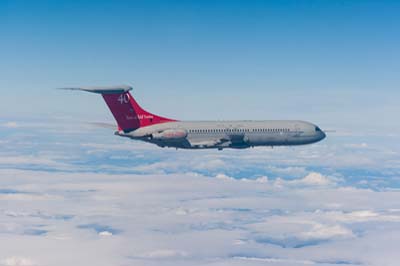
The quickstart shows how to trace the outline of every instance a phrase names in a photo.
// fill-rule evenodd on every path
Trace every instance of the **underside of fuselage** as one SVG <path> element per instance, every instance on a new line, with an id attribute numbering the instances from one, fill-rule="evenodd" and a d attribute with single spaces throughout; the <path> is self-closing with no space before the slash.
<path id="1" fill-rule="evenodd" d="M 294 141 L 282 140 L 284 141 L 278 141 L 252 142 L 233 143 L 230 141 L 220 144 L 208 145 L 196 144 L 192 145 L 189 141 L 181 140 L 183 141 L 170 141 L 160 140 L 140 139 L 143 141 L 154 144 L 158 146 L 163 148 L 167 147 L 171 148 L 190 149 L 219 149 L 221 150 L 226 148 L 239 149 L 243 149 L 261 146 L 273 147 L 276 146 L 295 146 L 311 144 L 317 141 L 300 140 Z"/>

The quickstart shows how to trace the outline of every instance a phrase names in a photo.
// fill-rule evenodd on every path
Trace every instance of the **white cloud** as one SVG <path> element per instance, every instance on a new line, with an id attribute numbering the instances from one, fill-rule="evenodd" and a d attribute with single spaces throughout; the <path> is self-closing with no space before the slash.
<path id="1" fill-rule="evenodd" d="M 163 259 L 170 258 L 183 257 L 187 256 L 187 253 L 183 251 L 178 250 L 164 249 L 159 249 L 161 250 L 157 250 L 151 251 L 142 255 L 141 257 L 145 258 L 154 259 Z"/>
<path id="2" fill-rule="evenodd" d="M 364 142 L 360 143 L 357 143 L 347 144 L 346 147 L 353 148 L 368 148 L 368 144 Z"/>
<path id="3" fill-rule="evenodd" d="M 13 121 L 8 121 L 10 122 L 3 123 L 2 126 L 8 128 L 15 128 L 19 127 L 19 124 L 17 122 Z"/>
<path id="4" fill-rule="evenodd" d="M 197 174 L 123 175 L 92 173 L 59 173 L 2 169 L 0 173 L 0 187 L 8 186 L 22 193 L 50 197 L 46 200 L 32 200 L 22 202 L 11 197 L 7 199 L 7 205 L 0 214 L 0 228 L 8 223 L 8 234 L 0 234 L 0 241 L 9 243 L 0 252 L 2 257 L 9 257 L 12 253 L 32 249 L 32 254 L 45 265 L 53 265 L 54 260 L 61 261 L 58 265 L 66 265 L 71 252 L 82 259 L 98 265 L 123 264 L 148 265 L 154 260 L 165 259 L 176 265 L 184 258 L 185 265 L 198 265 L 205 261 L 218 258 L 226 262 L 233 256 L 268 258 L 286 261 L 309 261 L 341 260 L 373 262 L 376 257 L 366 258 L 357 253 L 347 253 L 344 249 L 332 256 L 329 250 L 354 243 L 371 245 L 372 241 L 364 242 L 364 236 L 377 232 L 377 227 L 367 226 L 371 222 L 390 222 L 395 230 L 400 217 L 400 212 L 396 211 L 400 196 L 398 192 L 376 192 L 369 190 L 328 186 L 321 190 L 319 185 L 301 186 L 285 183 L 280 187 L 261 185 L 259 181 L 270 183 L 266 177 L 255 180 L 238 180 L 221 174 L 220 178 L 211 178 Z M 378 257 L 384 251 L 385 243 L 377 241 L 373 247 Z M 28 229 L 33 233 L 45 230 L 43 235 L 24 235 Z M 96 229 L 100 238 L 93 238 Z M 390 231 L 379 231 L 390 236 Z M 392 262 L 397 261 L 397 257 L 392 257 Z M 359 235 L 354 230 L 364 232 Z M 71 251 L 66 254 L 62 249 Z M 82 228 L 82 224 L 91 225 Z M 91 253 L 92 249 L 99 252 Z"/>
<path id="5" fill-rule="evenodd" d="M 45 156 L 22 155 L 15 156 L 5 155 L 4 155 L 0 155 L 0 164 L 9 165 L 30 165 L 51 166 L 61 167 L 66 166 L 66 164 L 57 162 L 52 158 Z"/>
<path id="6" fill-rule="evenodd" d="M 326 225 L 317 223 L 312 226 L 311 230 L 306 232 L 301 232 L 300 237 L 308 239 L 308 238 L 323 239 L 329 239 L 345 237 L 353 237 L 354 235 L 352 231 L 351 230 L 340 225 Z"/>
<path id="7" fill-rule="evenodd" d="M 285 180 L 281 178 L 277 178 L 274 182 L 274 185 L 278 187 L 287 186 L 324 186 L 335 185 L 337 179 L 335 178 L 325 176 L 320 173 L 315 172 L 311 172 L 304 177 L 299 179 L 289 180 Z"/>
<path id="8" fill-rule="evenodd" d="M 322 174 L 315 172 L 311 172 L 311 173 L 304 177 L 303 179 L 299 180 L 299 183 L 302 183 L 308 185 L 330 185 L 334 183 L 332 180 L 327 177 L 322 175 Z"/>
<path id="9" fill-rule="evenodd" d="M 0 262 L 0 265 L 5 266 L 33 266 L 38 265 L 32 261 L 32 260 L 28 258 L 18 257 L 8 257 Z"/>
<path id="10" fill-rule="evenodd" d="M 98 236 L 103 236 L 107 237 L 108 236 L 112 236 L 113 235 L 112 232 L 106 231 L 102 231 L 98 233 L 100 235 Z"/>
<path id="11" fill-rule="evenodd" d="M 44 201 L 57 199 L 58 198 L 62 198 L 58 195 L 39 194 L 19 193 L 13 193 L 11 194 L 0 194 L 0 200 L 10 200 L 27 201 L 40 200 Z"/>
<path id="12" fill-rule="evenodd" d="M 251 262 L 258 262 L 262 263 L 256 265 L 265 265 L 265 263 L 268 263 L 268 265 L 271 265 L 271 263 L 280 265 L 314 265 L 317 263 L 316 262 L 308 260 L 297 260 L 289 259 L 275 258 L 267 257 L 269 258 L 255 257 L 247 257 L 240 256 L 232 258 L 238 260 L 242 260 L 242 263 Z"/>
<path id="13" fill-rule="evenodd" d="M 268 177 L 266 176 L 263 176 L 256 178 L 255 181 L 261 183 L 268 183 L 269 181 Z"/>
<path id="14" fill-rule="evenodd" d="M 324 212 L 324 214 L 327 218 L 341 222 L 352 223 L 359 222 L 378 221 L 399 222 L 400 218 L 399 214 L 395 214 L 391 213 L 388 209 L 386 212 L 380 213 L 370 210 L 356 210 L 358 211 L 344 212 L 336 211 Z"/>
<path id="15" fill-rule="evenodd" d="M 59 137 L 59 129 L 51 126 L 52 133 L 32 130 L 31 135 L 22 140 L 17 129 L 14 136 L 4 138 L 0 159 L 0 203 L 0 243 L 6 243 L 0 250 L 0 266 L 8 257 L 11 266 L 24 262 L 42 266 L 59 265 L 159 265 L 161 260 L 164 265 L 297 265 L 312 264 L 316 265 L 353 264 L 376 266 L 387 265 L 398 265 L 398 249 L 396 243 L 400 242 L 400 190 L 386 188 L 378 190 L 351 187 L 345 173 L 336 173 L 341 169 L 372 170 L 378 177 L 388 165 L 395 165 L 399 153 L 389 147 L 385 150 L 367 139 L 368 149 L 346 146 L 347 142 L 291 148 L 253 149 L 246 151 L 187 151 L 162 149 L 138 142 L 128 141 L 90 132 L 86 135 Z M 362 175 L 363 187 L 371 185 L 371 178 Z M 82 138 L 92 142 L 81 145 Z M 398 168 L 390 168 L 393 176 Z M 43 132 L 50 135 L 39 139 Z"/>
<path id="16" fill-rule="evenodd" d="M 236 180 L 234 178 L 221 173 L 219 174 L 217 174 L 216 177 L 217 179 L 224 180 L 228 180 L 232 181 Z"/>

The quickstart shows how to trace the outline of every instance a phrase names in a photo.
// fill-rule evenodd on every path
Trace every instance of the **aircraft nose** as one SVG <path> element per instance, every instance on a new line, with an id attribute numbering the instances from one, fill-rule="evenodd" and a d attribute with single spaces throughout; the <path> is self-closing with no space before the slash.
<path id="1" fill-rule="evenodd" d="M 326 138 L 326 133 L 322 131 L 321 132 L 320 136 L 321 134 L 320 139 L 320 140 L 324 140 L 322 139 Z"/>
<path id="2" fill-rule="evenodd" d="M 319 141 L 323 140 L 326 136 L 325 132 L 322 131 L 319 127 L 315 127 L 315 129 L 317 141 Z"/>
<path id="3" fill-rule="evenodd" d="M 324 139 L 325 137 L 326 139 L 326 135 L 325 132 L 321 131 L 317 133 L 317 141 L 320 141 Z"/>

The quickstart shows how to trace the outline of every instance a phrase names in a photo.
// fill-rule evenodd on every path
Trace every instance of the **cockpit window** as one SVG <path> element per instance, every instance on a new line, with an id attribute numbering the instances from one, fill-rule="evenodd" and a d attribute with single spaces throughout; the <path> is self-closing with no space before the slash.
<path id="1" fill-rule="evenodd" d="M 315 128 L 315 129 L 317 132 L 322 130 L 318 127 Z"/>

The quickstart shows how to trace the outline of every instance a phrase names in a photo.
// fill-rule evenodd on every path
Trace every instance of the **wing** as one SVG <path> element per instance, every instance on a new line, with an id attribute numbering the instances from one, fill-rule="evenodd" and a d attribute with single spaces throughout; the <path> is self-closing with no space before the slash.
<path id="1" fill-rule="evenodd" d="M 188 141 L 192 147 L 197 148 L 208 148 L 217 147 L 223 144 L 226 144 L 230 143 L 230 140 L 221 138 L 223 139 L 219 139 L 201 140 L 194 140 L 188 139 Z"/>
<path id="2" fill-rule="evenodd" d="M 242 148 L 247 147 L 249 146 L 247 138 L 242 134 L 232 134 L 234 135 L 229 135 L 228 138 L 209 139 L 207 140 L 194 140 L 188 139 L 188 141 L 193 148 L 224 148 L 228 147 L 237 148 Z"/>

